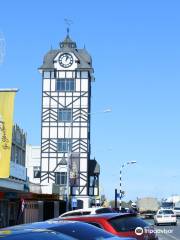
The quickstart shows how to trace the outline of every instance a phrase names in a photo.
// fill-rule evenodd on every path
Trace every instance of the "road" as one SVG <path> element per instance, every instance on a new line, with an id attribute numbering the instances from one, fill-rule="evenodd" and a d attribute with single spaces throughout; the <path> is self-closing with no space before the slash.
<path id="1" fill-rule="evenodd" d="M 171 225 L 165 226 L 155 226 L 155 229 L 159 238 L 159 240 L 180 240 L 180 217 L 177 221 L 177 226 L 169 226 Z M 148 223 L 153 224 L 154 224 L 153 220 L 146 220 Z"/>

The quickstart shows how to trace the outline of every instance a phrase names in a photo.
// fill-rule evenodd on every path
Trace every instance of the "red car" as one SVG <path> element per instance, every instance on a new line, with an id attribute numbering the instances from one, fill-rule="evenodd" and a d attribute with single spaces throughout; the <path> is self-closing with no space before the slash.
<path id="1" fill-rule="evenodd" d="M 109 213 L 105 214 L 93 215 L 88 215 L 59 218 L 62 220 L 69 220 L 82 221 L 88 223 L 89 223 L 95 226 L 103 229 L 115 235 L 122 237 L 133 237 L 139 240 L 157 240 L 158 238 L 154 231 L 153 227 L 152 227 L 143 220 L 139 218 L 134 214 L 122 213 L 123 214 L 115 213 Z"/>

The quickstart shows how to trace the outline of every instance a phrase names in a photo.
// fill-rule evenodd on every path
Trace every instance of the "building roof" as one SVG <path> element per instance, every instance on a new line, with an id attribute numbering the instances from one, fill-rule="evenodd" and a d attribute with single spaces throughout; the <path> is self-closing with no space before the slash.
<path id="1" fill-rule="evenodd" d="M 77 48 L 76 42 L 73 42 L 70 37 L 68 32 L 67 35 L 64 40 L 65 41 L 60 42 L 60 48 Z"/>
<path id="2" fill-rule="evenodd" d="M 90 55 L 85 48 L 81 49 L 78 49 L 76 43 L 70 37 L 68 33 L 67 35 L 63 41 L 59 43 L 60 48 L 58 49 L 52 50 L 52 48 L 49 52 L 48 51 L 44 57 L 43 62 L 43 63 L 39 69 L 43 70 L 48 69 L 46 70 L 54 69 L 54 60 L 57 55 L 62 52 L 71 52 L 79 59 L 77 68 L 80 69 L 86 69 L 90 71 L 91 72 L 93 72 L 92 63 L 92 59 Z"/>

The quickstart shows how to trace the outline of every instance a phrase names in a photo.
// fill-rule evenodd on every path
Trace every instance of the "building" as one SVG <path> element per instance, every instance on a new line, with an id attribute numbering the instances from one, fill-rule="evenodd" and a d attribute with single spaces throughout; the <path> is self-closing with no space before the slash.
<path id="1" fill-rule="evenodd" d="M 10 169 L 10 177 L 14 179 L 23 180 L 21 181 L 26 181 L 27 176 L 25 164 L 26 154 L 26 135 L 22 129 L 17 125 L 14 125 L 13 127 L 12 140 L 11 158 Z"/>
<path id="2" fill-rule="evenodd" d="M 26 135 L 22 129 L 21 129 L 16 125 L 13 126 L 12 141 L 11 155 L 10 168 L 10 174 L 9 178 L 1 178 L 0 181 L 0 227 L 3 227 L 16 224 L 18 220 L 18 215 L 20 202 L 21 200 L 21 196 L 29 190 L 27 181 L 27 177 L 25 165 L 26 140 Z"/>
<path id="3" fill-rule="evenodd" d="M 39 69 L 42 76 L 42 95 L 41 146 L 41 159 L 40 166 L 36 166 L 40 170 L 39 177 L 43 193 L 52 193 L 54 188 L 54 184 L 59 185 L 60 194 L 70 195 L 83 202 L 83 207 L 88 207 L 92 198 L 99 194 L 99 176 L 100 170 L 99 166 L 95 160 L 90 160 L 90 125 L 91 103 L 91 85 L 94 81 L 92 62 L 91 57 L 85 48 L 81 49 L 77 48 L 76 42 L 72 41 L 69 35 L 69 31 L 67 31 L 67 35 L 64 41 L 60 42 L 60 48 L 55 50 L 51 50 L 45 55 L 42 66 Z"/>
<path id="4" fill-rule="evenodd" d="M 40 184 L 40 146 L 36 146 L 28 145 L 26 147 L 26 161 L 27 175 L 29 179 L 29 182 L 32 183 L 36 184 Z"/>

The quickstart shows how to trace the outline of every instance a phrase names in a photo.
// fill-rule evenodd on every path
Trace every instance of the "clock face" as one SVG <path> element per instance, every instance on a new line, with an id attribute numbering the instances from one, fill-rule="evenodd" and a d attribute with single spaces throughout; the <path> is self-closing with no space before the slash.
<path id="1" fill-rule="evenodd" d="M 67 53 L 62 53 L 64 54 L 60 55 L 59 60 L 60 65 L 65 68 L 66 68 L 70 67 L 73 63 L 73 58 L 71 54 Z"/>

